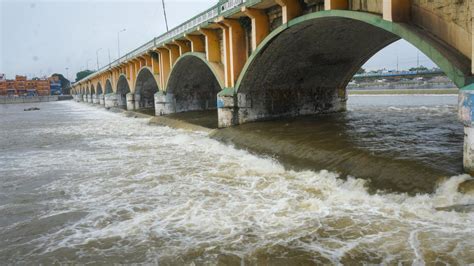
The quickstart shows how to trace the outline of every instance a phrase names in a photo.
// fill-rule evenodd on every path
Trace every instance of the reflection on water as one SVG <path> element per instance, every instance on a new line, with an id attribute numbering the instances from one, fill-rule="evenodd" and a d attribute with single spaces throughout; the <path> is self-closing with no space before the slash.
<path id="1" fill-rule="evenodd" d="M 40 103 L 41 110 L 35 113 L 22 111 L 25 106 L 0 106 L 0 236 L 0 260 L 4 263 L 43 264 L 67 263 L 111 264 L 115 263 L 206 264 L 258 264 L 271 265 L 338 263 L 351 264 L 356 262 L 375 263 L 440 263 L 463 264 L 474 263 L 473 213 L 438 211 L 437 207 L 473 203 L 474 196 L 457 192 L 458 184 L 471 177 L 464 175 L 456 176 L 444 181 L 434 193 L 414 196 L 392 193 L 369 194 L 364 179 L 350 178 L 343 180 L 330 171 L 289 170 L 273 159 L 252 154 L 221 143 L 208 137 L 206 133 L 184 131 L 149 125 L 147 119 L 127 117 L 88 105 L 71 102 Z M 460 153 L 455 147 L 450 152 L 440 151 L 440 158 L 450 159 L 441 154 Z M 437 112 L 425 116 L 435 119 Z M 365 135 L 354 131 L 351 136 Z"/>

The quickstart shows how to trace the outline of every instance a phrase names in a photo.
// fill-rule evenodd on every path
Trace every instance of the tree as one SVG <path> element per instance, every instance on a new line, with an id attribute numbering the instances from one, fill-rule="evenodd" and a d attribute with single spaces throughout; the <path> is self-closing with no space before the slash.
<path id="1" fill-rule="evenodd" d="M 88 70 L 83 70 L 85 71 L 81 71 L 76 74 L 76 82 L 94 73 L 94 71 Z"/>
<path id="2" fill-rule="evenodd" d="M 71 85 L 69 80 L 65 78 L 62 74 L 56 73 L 52 74 L 53 77 L 58 77 L 58 78 L 60 81 L 62 89 L 63 94 L 70 94 Z"/>
<path id="3" fill-rule="evenodd" d="M 420 67 L 413 67 L 408 70 L 410 71 L 426 71 L 430 70 L 426 67 L 422 65 L 418 66 Z"/>

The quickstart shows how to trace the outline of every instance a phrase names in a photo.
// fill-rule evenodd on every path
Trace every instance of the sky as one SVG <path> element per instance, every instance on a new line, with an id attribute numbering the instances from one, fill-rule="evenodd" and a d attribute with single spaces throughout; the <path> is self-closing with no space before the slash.
<path id="1" fill-rule="evenodd" d="M 100 1 L 70 0 L 55 1 L 45 0 L 0 0 L 0 73 L 5 73 L 8 78 L 14 78 L 15 74 L 25 75 L 29 77 L 49 75 L 56 73 L 62 73 L 70 79 L 74 78 L 77 72 L 88 68 L 93 70 L 97 68 L 97 58 L 100 67 L 109 62 L 109 51 L 111 61 L 115 60 L 118 56 L 117 32 L 126 29 L 120 33 L 120 54 L 123 55 L 166 31 L 161 0 L 143 0 L 139 1 L 125 0 L 104 0 Z M 427 57 L 405 41 L 399 41 L 382 50 L 367 62 L 364 68 L 371 70 L 384 68 L 391 69 L 397 69 L 397 56 L 400 69 L 416 66 L 418 56 L 420 64 L 430 67 L 435 66 Z M 165 0 L 170 29 L 174 27 L 215 4 L 218 0 Z"/>

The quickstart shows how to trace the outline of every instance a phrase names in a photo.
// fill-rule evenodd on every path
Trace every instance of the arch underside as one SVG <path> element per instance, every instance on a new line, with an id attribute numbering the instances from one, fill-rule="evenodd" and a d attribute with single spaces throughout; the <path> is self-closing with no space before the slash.
<path id="1" fill-rule="evenodd" d="M 184 56 L 177 62 L 172 71 L 169 78 L 166 93 L 167 95 L 171 95 L 175 103 L 175 112 L 179 112 L 216 109 L 217 105 L 217 95 L 221 89 L 221 87 L 215 75 L 208 65 L 201 59 L 196 56 Z"/>
<path id="2" fill-rule="evenodd" d="M 119 107 L 126 108 L 127 103 L 126 96 L 129 92 L 130 94 L 130 87 L 129 87 L 127 79 L 126 80 L 125 76 L 120 76 L 117 83 L 117 88 L 116 92 L 117 98 L 117 103 Z"/>
<path id="3" fill-rule="evenodd" d="M 96 90 L 97 95 L 99 95 L 103 94 L 103 92 L 102 88 L 101 83 L 98 83 L 97 86 L 97 92 Z"/>
<path id="4" fill-rule="evenodd" d="M 344 111 L 347 98 L 346 86 L 360 67 L 375 54 L 388 45 L 400 39 L 400 36 L 385 29 L 360 20 L 338 16 L 322 17 L 307 19 L 301 18 L 279 33 L 267 40 L 255 53 L 244 70 L 236 87 L 239 109 L 236 122 L 241 123 L 250 121 L 280 117 Z M 437 63 L 445 64 L 446 58 L 434 58 Z M 455 69 L 453 73 L 459 76 L 459 70 Z M 436 51 L 435 57 L 441 55 Z"/>
<path id="5" fill-rule="evenodd" d="M 107 80 L 106 83 L 105 90 L 105 94 L 108 94 L 113 93 L 113 90 L 110 80 Z"/>
<path id="6" fill-rule="evenodd" d="M 154 96 L 159 90 L 157 83 L 153 75 L 149 69 L 144 68 L 143 70 L 139 72 L 136 83 L 135 88 L 135 100 L 137 101 L 139 109 L 154 109 L 155 107 L 154 100 Z"/>

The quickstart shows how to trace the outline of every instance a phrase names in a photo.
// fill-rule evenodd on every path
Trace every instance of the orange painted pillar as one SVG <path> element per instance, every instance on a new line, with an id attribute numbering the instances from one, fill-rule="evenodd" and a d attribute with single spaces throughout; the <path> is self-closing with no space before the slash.
<path id="1" fill-rule="evenodd" d="M 178 46 L 174 44 L 165 44 L 166 48 L 170 51 L 170 61 L 171 67 L 174 66 L 174 65 L 178 58 L 179 58 L 180 54 L 179 46 Z"/>
<path id="2" fill-rule="evenodd" d="M 233 87 L 233 85 L 231 81 L 231 63 L 230 40 L 230 29 L 224 24 L 220 23 L 216 24 L 222 29 L 223 47 L 223 55 L 224 73 L 224 82 L 225 87 Z"/>
<path id="3" fill-rule="evenodd" d="M 170 72 L 171 67 L 170 56 L 170 52 L 167 48 L 163 47 L 157 49 L 158 52 L 160 56 L 159 62 L 160 64 L 160 70 L 161 72 L 160 79 L 162 91 L 166 89 L 167 82 Z"/>
<path id="4" fill-rule="evenodd" d="M 324 6 L 325 8 L 325 10 L 345 10 L 349 8 L 348 0 L 325 0 Z"/>
<path id="5" fill-rule="evenodd" d="M 241 11 L 245 13 L 251 20 L 252 24 L 252 51 L 254 51 L 257 47 L 269 33 L 270 29 L 268 17 L 264 10 L 254 9 L 252 8 L 242 7 Z"/>
<path id="6" fill-rule="evenodd" d="M 410 0 L 383 0 L 383 19 L 388 21 L 397 22 L 408 22 L 410 19 L 411 6 L 410 5 Z"/>
<path id="7" fill-rule="evenodd" d="M 226 87 L 233 87 L 237 81 L 242 69 L 244 66 L 247 58 L 246 43 L 245 36 L 245 32 L 243 28 L 238 20 L 230 19 L 226 19 L 221 17 L 219 20 L 221 24 L 227 26 L 228 36 L 228 45 L 226 45 L 230 58 L 230 77 L 226 78 L 227 82 Z"/>
<path id="8" fill-rule="evenodd" d="M 282 23 L 284 24 L 291 20 L 292 19 L 297 17 L 301 15 L 302 13 L 302 8 L 299 2 L 299 0 L 275 0 L 276 3 L 281 6 L 282 10 Z"/>
<path id="9" fill-rule="evenodd" d="M 191 42 L 191 48 L 192 52 L 200 52 L 204 53 L 205 51 L 205 46 L 203 38 L 202 39 L 201 35 L 192 35 L 186 34 L 185 37 L 187 39 Z"/>
<path id="10" fill-rule="evenodd" d="M 205 37 L 206 53 L 206 57 L 208 61 L 213 62 L 217 62 L 217 63 L 221 61 L 221 53 L 219 41 L 219 37 L 217 31 L 215 30 L 203 28 L 198 28 L 198 32 L 199 30 Z"/>
<path id="11" fill-rule="evenodd" d="M 181 56 L 186 53 L 191 51 L 191 48 L 188 41 L 180 40 L 175 40 L 173 43 L 177 45 L 179 47 L 179 51 L 180 55 Z"/>

